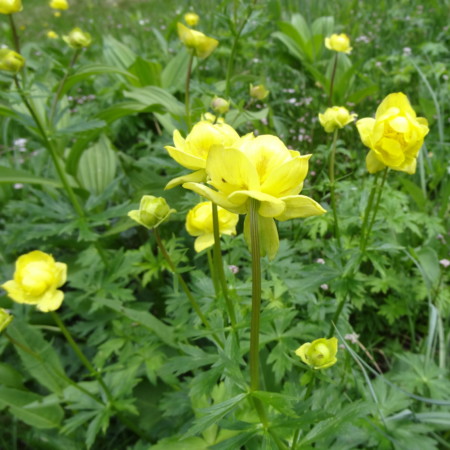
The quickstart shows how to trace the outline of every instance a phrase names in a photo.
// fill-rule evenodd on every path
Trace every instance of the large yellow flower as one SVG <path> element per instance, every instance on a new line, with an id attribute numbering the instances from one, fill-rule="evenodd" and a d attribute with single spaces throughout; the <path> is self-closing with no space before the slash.
<path id="1" fill-rule="evenodd" d="M 189 234 L 197 237 L 194 244 L 194 247 L 197 253 L 214 245 L 212 206 L 212 202 L 207 201 L 198 204 L 188 212 L 186 219 L 186 228 Z M 218 206 L 219 234 L 236 235 L 236 226 L 238 222 L 239 216 L 228 211 Z"/>
<path id="2" fill-rule="evenodd" d="M 337 52 L 342 52 L 347 54 L 351 54 L 352 48 L 350 45 L 350 39 L 346 34 L 342 33 L 340 34 L 333 34 L 330 36 L 325 38 L 325 45 L 327 49 L 333 50 Z"/>
<path id="3" fill-rule="evenodd" d="M 41 251 L 36 250 L 19 257 L 16 262 L 16 269 L 14 275 L 14 279 L 7 282 L 0 286 L 6 290 L 9 297 L 16 302 L 36 305 L 39 310 L 44 312 L 53 311 L 59 308 L 63 302 L 64 293 L 56 288 L 61 287 L 66 282 L 67 274 L 67 264 L 56 262 L 52 256 Z"/>
<path id="4" fill-rule="evenodd" d="M 14 13 L 19 12 L 23 9 L 21 0 L 0 0 L 0 14 L 10 14 Z"/>
<path id="5" fill-rule="evenodd" d="M 172 188 L 178 185 L 190 181 L 199 182 L 207 180 L 205 170 L 206 162 L 210 149 L 216 146 L 223 146 L 228 147 L 234 145 L 240 138 L 237 132 L 230 126 L 222 122 L 213 124 L 208 120 L 203 120 L 194 125 L 191 131 L 184 140 L 179 131 L 175 130 L 173 134 L 174 146 L 167 146 L 165 147 L 171 157 L 182 166 L 195 171 L 193 173 L 173 179 L 167 184 L 166 189 Z"/>
<path id="6" fill-rule="evenodd" d="M 375 173 L 387 167 L 396 170 L 414 174 L 416 170 L 416 159 L 425 137 L 429 133 L 428 123 L 425 118 L 417 117 L 415 112 L 412 108 L 406 95 L 402 93 L 394 93 L 388 95 L 378 107 L 375 118 L 363 118 L 356 123 L 363 144 L 371 149 L 366 158 L 367 169 L 371 173 Z"/>
<path id="7" fill-rule="evenodd" d="M 329 339 L 321 338 L 310 343 L 306 343 L 301 346 L 295 351 L 296 355 L 300 357 L 303 362 L 315 369 L 324 369 L 334 365 L 337 361 L 336 355 L 338 350 L 338 339 L 334 337 Z"/>
<path id="8" fill-rule="evenodd" d="M 207 57 L 214 51 L 217 46 L 219 42 L 215 39 L 207 36 L 199 31 L 193 30 L 187 27 L 181 23 L 177 23 L 177 27 L 178 35 L 180 39 L 186 47 L 193 50 L 195 55 L 200 58 L 203 59 Z"/>
<path id="9" fill-rule="evenodd" d="M 250 206 L 250 199 L 258 200 L 258 208 L 262 254 L 267 254 L 270 258 L 274 256 L 278 249 L 278 236 L 273 218 L 282 221 L 293 218 L 306 217 L 322 214 L 326 212 L 318 203 L 308 197 L 300 195 L 308 169 L 308 161 L 311 155 L 305 155 L 301 156 L 299 152 L 288 149 L 278 137 L 270 135 L 264 135 L 251 139 L 241 139 L 229 148 L 218 146 L 212 147 L 209 152 L 206 163 L 206 171 L 208 178 L 208 182 L 214 189 L 199 183 L 187 182 L 183 186 L 196 192 L 231 212 L 239 214 L 248 214 Z M 248 240 L 249 233 L 248 220 L 245 221 L 244 230 Z"/>

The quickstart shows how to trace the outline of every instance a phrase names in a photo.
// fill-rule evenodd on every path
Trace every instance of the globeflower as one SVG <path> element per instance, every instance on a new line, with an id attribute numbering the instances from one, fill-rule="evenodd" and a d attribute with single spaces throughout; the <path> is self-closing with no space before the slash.
<path id="1" fill-rule="evenodd" d="M 174 146 L 166 146 L 165 148 L 173 159 L 181 165 L 196 172 L 171 180 L 167 185 L 166 189 L 172 188 L 178 185 L 189 181 L 200 182 L 206 180 L 206 162 L 210 149 L 216 146 L 221 146 L 228 147 L 234 145 L 240 138 L 237 132 L 230 126 L 223 122 L 213 123 L 209 120 L 202 120 L 195 125 L 184 140 L 179 131 L 175 129 L 173 136 Z"/>
<path id="2" fill-rule="evenodd" d="M 23 67 L 25 63 L 25 58 L 18 53 L 10 49 L 5 48 L 0 50 L 0 70 L 10 72 L 17 74 Z"/>
<path id="3" fill-rule="evenodd" d="M 129 217 L 141 225 L 149 229 L 152 229 L 157 227 L 167 220 L 169 217 L 175 210 L 170 208 L 166 201 L 163 197 L 156 197 L 149 195 L 144 195 L 141 200 L 139 210 L 133 210 L 128 213 Z"/>
<path id="4" fill-rule="evenodd" d="M 70 31 L 69 35 L 63 36 L 63 40 L 71 47 L 75 49 L 79 49 L 87 47 L 91 44 L 92 40 L 91 36 L 88 32 L 83 32 L 80 28 L 76 27 Z"/>
<path id="5" fill-rule="evenodd" d="M 67 10 L 69 7 L 67 0 L 51 0 L 49 4 L 49 5 L 52 9 L 61 10 Z"/>
<path id="6" fill-rule="evenodd" d="M 302 361 L 316 370 L 328 368 L 337 362 L 336 356 L 338 348 L 338 342 L 337 338 L 333 337 L 329 339 L 321 338 L 304 344 L 295 351 L 295 354 L 300 357 Z"/>
<path id="7" fill-rule="evenodd" d="M 182 186 L 190 189 L 231 212 L 238 214 L 248 214 L 250 210 L 250 203 L 252 199 L 257 201 L 262 254 L 273 258 L 278 250 L 278 235 L 274 219 L 284 221 L 292 218 L 307 217 L 322 214 L 326 212 L 319 204 L 309 197 L 300 195 L 308 169 L 308 161 L 311 155 L 301 155 L 296 151 L 288 149 L 278 137 L 270 135 L 263 135 L 252 139 L 242 138 L 231 146 L 212 146 L 206 160 L 207 183 L 215 189 L 199 183 L 189 182 Z M 248 242 L 250 240 L 248 215 L 244 224 L 244 234 Z"/>
<path id="8" fill-rule="evenodd" d="M 375 173 L 388 167 L 394 170 L 406 172 L 413 175 L 416 170 L 416 159 L 425 137 L 429 133 L 428 123 L 425 118 L 417 117 L 406 95 L 400 92 L 389 94 L 378 107 L 375 118 L 364 118 L 357 121 L 356 125 L 364 145 L 370 148 L 366 158 L 366 165 L 369 173 Z"/>
<path id="9" fill-rule="evenodd" d="M 268 97 L 270 91 L 266 89 L 266 87 L 262 84 L 254 86 L 251 83 L 249 88 L 250 94 L 251 97 L 256 99 L 258 100 L 262 100 Z"/>
<path id="10" fill-rule="evenodd" d="M 357 115 L 349 112 L 345 107 L 334 106 L 330 108 L 327 108 L 324 114 L 318 114 L 320 124 L 322 125 L 327 133 L 333 133 L 336 129 L 341 128 L 355 120 Z"/>
<path id="11" fill-rule="evenodd" d="M 215 49 L 219 43 L 216 39 L 209 37 L 198 31 L 190 29 L 181 23 L 177 23 L 177 27 L 178 35 L 183 44 L 189 49 L 193 50 L 195 56 L 199 58 L 203 59 L 209 56 Z"/>
<path id="12" fill-rule="evenodd" d="M 338 52 L 342 52 L 347 54 L 351 54 L 352 48 L 350 45 L 350 39 L 346 34 L 342 33 L 340 34 L 333 34 L 330 36 L 325 38 L 325 46 L 329 49 Z"/>
<path id="13" fill-rule="evenodd" d="M 192 12 L 189 12 L 184 15 L 184 19 L 187 25 L 191 27 L 195 27 L 198 23 L 199 21 L 199 17 L 196 13 Z"/>
<path id="14" fill-rule="evenodd" d="M 59 37 L 57 33 L 51 30 L 47 32 L 47 37 L 51 39 L 58 39 L 58 37 Z"/>
<path id="15" fill-rule="evenodd" d="M 211 103 L 211 107 L 213 111 L 221 115 L 222 115 L 228 112 L 230 107 L 230 102 L 220 97 L 215 96 L 212 101 Z"/>
<path id="16" fill-rule="evenodd" d="M 6 328 L 13 319 L 13 316 L 11 315 L 5 310 L 1 308 L 0 309 L 0 333 Z"/>
<path id="17" fill-rule="evenodd" d="M 186 219 L 186 231 L 192 236 L 197 237 L 194 244 L 195 251 L 200 252 L 205 249 L 211 247 L 214 243 L 213 221 L 212 210 L 212 202 L 207 201 L 198 204 L 188 212 Z M 218 206 L 219 234 L 236 235 L 236 226 L 238 222 L 239 216 L 228 211 Z"/>
<path id="18" fill-rule="evenodd" d="M 0 0 L 0 14 L 7 14 L 7 15 L 22 11 L 23 8 L 21 0 Z"/>
<path id="19" fill-rule="evenodd" d="M 19 257 L 16 262 L 16 269 L 12 280 L 8 281 L 1 286 L 7 293 L 11 299 L 19 303 L 32 304 L 36 305 L 37 309 L 43 312 L 47 312 L 56 310 L 61 306 L 64 296 L 63 291 L 56 289 L 63 285 L 66 281 L 67 275 L 67 265 L 60 262 L 56 262 L 52 256 L 41 251 L 36 250 Z"/>

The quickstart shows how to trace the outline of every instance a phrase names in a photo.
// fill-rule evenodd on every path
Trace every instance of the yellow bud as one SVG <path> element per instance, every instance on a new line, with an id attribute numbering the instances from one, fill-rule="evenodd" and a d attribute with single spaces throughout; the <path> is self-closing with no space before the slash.
<path id="1" fill-rule="evenodd" d="M 11 315 L 5 310 L 1 308 L 0 309 L 0 332 L 2 332 L 9 324 L 13 319 L 13 316 Z"/>
<path id="2" fill-rule="evenodd" d="M 252 86 L 254 85 L 250 84 L 250 96 L 258 100 L 262 100 L 266 98 L 269 95 L 270 91 L 266 89 L 264 85 L 260 84 L 261 85 Z"/>
<path id="3" fill-rule="evenodd" d="M 327 109 L 324 114 L 318 114 L 320 123 L 324 128 L 327 133 L 334 132 L 337 128 L 342 128 L 346 125 L 352 122 L 357 116 L 356 114 L 352 114 L 344 107 L 334 106 Z"/>
<path id="4" fill-rule="evenodd" d="M 343 34 L 333 34 L 330 36 L 325 38 L 325 46 L 329 49 L 338 52 L 342 52 L 347 54 L 351 54 L 352 48 L 350 45 L 350 39 L 346 34 L 342 33 Z"/>
<path id="5" fill-rule="evenodd" d="M 221 115 L 222 115 L 229 111 L 230 106 L 230 102 L 222 98 L 218 97 L 214 97 L 211 104 L 213 111 Z"/>
<path id="6" fill-rule="evenodd" d="M 25 63 L 23 56 L 12 50 L 8 49 L 0 49 L 0 70 L 10 72 L 17 74 L 21 70 Z"/>
<path id="7" fill-rule="evenodd" d="M 128 216 L 133 220 L 149 229 L 155 228 L 168 219 L 169 217 L 175 210 L 170 208 L 165 199 L 161 197 L 156 197 L 149 195 L 144 195 L 141 200 L 139 210 L 133 210 L 128 213 Z"/>
<path id="8" fill-rule="evenodd" d="M 23 8 L 21 0 L 0 0 L 0 14 L 10 14 L 22 11 Z"/>
<path id="9" fill-rule="evenodd" d="M 206 58 L 214 51 L 218 44 L 218 42 L 216 39 L 209 37 L 198 31 L 190 29 L 181 23 L 177 23 L 177 27 L 178 35 L 183 44 L 188 48 L 193 50 L 194 54 L 198 57 L 202 59 Z"/>
<path id="10" fill-rule="evenodd" d="M 63 36 L 63 40 L 72 48 L 79 49 L 87 47 L 91 44 L 92 40 L 91 36 L 88 32 L 84 32 L 78 27 L 72 30 L 67 36 Z"/>
<path id="11" fill-rule="evenodd" d="M 334 337 L 329 339 L 321 338 L 310 343 L 306 343 L 301 346 L 295 351 L 296 355 L 300 357 L 302 361 L 316 370 L 330 367 L 337 362 L 336 356 L 338 348 L 338 339 Z"/>
<path id="12" fill-rule="evenodd" d="M 57 33 L 51 30 L 47 32 L 47 37 L 51 39 L 58 39 L 59 37 Z"/>
<path id="13" fill-rule="evenodd" d="M 199 20 L 199 16 L 195 13 L 191 12 L 184 14 L 184 19 L 187 25 L 191 27 L 195 27 L 198 24 Z"/>
<path id="14" fill-rule="evenodd" d="M 67 0 L 51 0 L 49 4 L 49 5 L 52 9 L 63 10 L 67 10 L 69 7 Z"/>

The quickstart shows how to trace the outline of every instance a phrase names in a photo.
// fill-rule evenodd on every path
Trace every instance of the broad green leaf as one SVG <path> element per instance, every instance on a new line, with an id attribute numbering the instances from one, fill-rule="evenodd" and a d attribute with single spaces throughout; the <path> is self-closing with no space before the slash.
<path id="1" fill-rule="evenodd" d="M 440 271 L 439 258 L 436 252 L 433 248 L 429 247 L 424 247 L 419 250 L 415 252 L 415 254 L 422 269 L 423 274 L 425 279 L 425 283 L 430 287 L 435 286 L 440 276 Z"/>
<path id="2" fill-rule="evenodd" d="M 15 388 L 19 388 L 19 389 L 23 387 L 23 375 L 18 371 L 14 368 L 6 363 L 0 362 L 0 381 L 3 386 Z"/>
<path id="3" fill-rule="evenodd" d="M 0 386 L 0 408 L 7 407 L 10 413 L 30 426 L 40 429 L 47 429 L 59 427 L 64 414 L 63 410 L 60 406 L 55 396 L 51 396 L 46 398 L 31 392 L 7 387 L 5 386 Z"/>
<path id="4" fill-rule="evenodd" d="M 202 438 L 198 437 L 190 437 L 185 439 L 169 438 L 165 438 L 161 440 L 156 444 L 151 447 L 152 450 L 207 450 L 210 448 L 206 442 Z"/>
<path id="5" fill-rule="evenodd" d="M 252 111 L 246 111 L 232 110 L 227 113 L 226 118 L 226 122 L 233 126 L 233 127 L 238 128 L 246 122 L 253 121 L 259 121 L 267 117 L 269 111 L 268 107 L 258 111 L 250 112 Z"/>
<path id="6" fill-rule="evenodd" d="M 130 67 L 137 58 L 137 54 L 128 47 L 110 35 L 103 38 L 103 52 L 106 62 L 112 66 L 120 68 L 126 70 Z"/>
<path id="7" fill-rule="evenodd" d="M 162 83 L 162 87 L 172 92 L 176 92 L 184 88 L 190 55 L 184 47 L 169 63 L 163 70 L 161 77 Z M 195 60 L 191 69 L 194 70 L 196 65 Z"/>
<path id="8" fill-rule="evenodd" d="M 16 169 L 0 166 L 0 183 L 6 183 L 10 184 L 12 183 L 35 184 L 46 185 L 56 187 L 61 187 L 60 181 L 56 180 L 49 179 L 37 176 L 28 172 L 22 170 Z"/>
<path id="9" fill-rule="evenodd" d="M 287 416 L 296 417 L 296 414 L 290 405 L 297 400 L 296 398 L 281 394 L 272 392 L 259 391 L 255 391 L 251 395 L 259 399 L 266 404 L 271 406 L 283 414 Z"/>
<path id="10" fill-rule="evenodd" d="M 146 60 L 138 56 L 134 62 L 129 68 L 129 72 L 136 76 L 139 80 L 138 82 L 132 81 L 133 86 L 141 87 L 151 85 L 157 86 L 161 86 L 161 73 L 162 69 L 160 64 L 156 62 Z"/>
<path id="11" fill-rule="evenodd" d="M 88 121 L 81 121 L 74 124 L 70 124 L 65 128 L 57 130 L 57 135 L 71 135 L 97 129 L 101 129 L 105 127 L 107 123 L 102 120 L 92 120 Z"/>
<path id="12" fill-rule="evenodd" d="M 144 105 L 140 102 L 131 100 L 118 103 L 110 107 L 99 112 L 97 116 L 98 118 L 107 122 L 108 124 L 114 122 L 114 121 L 126 116 L 138 113 L 146 109 Z"/>

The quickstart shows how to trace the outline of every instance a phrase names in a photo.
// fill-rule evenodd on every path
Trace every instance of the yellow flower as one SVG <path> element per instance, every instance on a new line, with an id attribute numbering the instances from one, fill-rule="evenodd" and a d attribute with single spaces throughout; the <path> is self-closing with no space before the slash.
<path id="1" fill-rule="evenodd" d="M 201 121 L 205 121 L 209 122 L 213 124 L 220 123 L 225 123 L 225 122 L 224 118 L 215 116 L 215 115 L 208 112 L 206 113 L 201 115 Z"/>
<path id="2" fill-rule="evenodd" d="M 0 332 L 2 332 L 9 324 L 13 319 L 13 316 L 11 315 L 5 310 L 1 308 L 0 309 Z"/>
<path id="3" fill-rule="evenodd" d="M 149 195 L 144 195 L 141 200 L 139 210 L 133 210 L 128 213 L 129 217 L 138 223 L 149 229 L 155 228 L 168 219 L 169 217 L 175 210 L 170 208 L 165 199 L 161 197 L 156 197 Z"/>
<path id="4" fill-rule="evenodd" d="M 189 234 L 193 236 L 198 236 L 195 242 L 194 247 L 196 252 L 199 252 L 213 245 L 214 243 L 212 208 L 212 202 L 201 202 L 188 212 L 186 219 L 186 228 Z M 236 235 L 236 227 L 239 217 L 237 214 L 233 214 L 218 206 L 219 231 L 220 235 L 225 234 L 232 235 Z"/>
<path id="5" fill-rule="evenodd" d="M 222 115 L 228 112 L 230 107 L 230 102 L 222 98 L 215 96 L 217 97 L 214 97 L 211 103 L 211 107 L 213 111 L 221 115 Z"/>
<path id="6" fill-rule="evenodd" d="M 53 13 L 54 17 L 58 18 L 61 17 L 61 12 L 57 11 Z"/>
<path id="7" fill-rule="evenodd" d="M 278 137 L 270 135 L 263 135 L 255 138 L 244 137 L 228 148 L 224 146 L 214 146 L 210 149 L 206 163 L 206 170 L 208 182 L 215 190 L 202 184 L 190 182 L 184 184 L 183 186 L 196 192 L 231 212 L 239 214 L 248 214 L 250 205 L 250 199 L 258 200 L 258 208 L 262 255 L 267 254 L 270 259 L 274 257 L 278 249 L 278 236 L 274 219 L 284 221 L 292 218 L 307 217 L 322 214 L 326 212 L 318 203 L 308 197 L 300 195 L 308 169 L 308 161 L 311 155 L 301 156 L 299 152 L 288 149 Z M 244 234 L 249 241 L 249 223 L 247 217 L 244 226 Z"/>
<path id="8" fill-rule="evenodd" d="M 195 55 L 200 58 L 203 59 L 209 56 L 215 49 L 219 43 L 216 39 L 209 37 L 198 31 L 190 29 L 181 23 L 177 23 L 177 27 L 178 35 L 183 44 L 188 48 L 193 50 Z"/>
<path id="9" fill-rule="evenodd" d="M 69 7 L 67 0 L 51 0 L 49 4 L 49 5 L 52 9 L 61 10 L 67 10 Z"/>
<path id="10" fill-rule="evenodd" d="M 0 0 L 0 14 L 10 14 L 22 11 L 23 8 L 21 0 Z"/>
<path id="11" fill-rule="evenodd" d="M 57 310 L 61 305 L 65 294 L 57 288 L 62 286 L 66 282 L 67 274 L 67 264 L 56 262 L 52 256 L 41 251 L 36 250 L 19 257 L 16 262 L 16 268 L 13 279 L 4 283 L 1 287 L 6 290 L 9 297 L 16 302 L 36 305 L 38 310 L 45 312 Z"/>
<path id="12" fill-rule="evenodd" d="M 217 146 L 224 146 L 226 147 L 234 145 L 240 138 L 237 132 L 230 126 L 222 122 L 213 124 L 208 120 L 203 120 L 194 125 L 191 131 L 184 140 L 179 131 L 175 130 L 173 134 L 174 147 L 170 146 L 165 147 L 171 157 L 182 166 L 195 171 L 193 173 L 173 179 L 166 185 L 167 190 L 185 182 L 192 181 L 199 182 L 207 180 L 205 170 L 206 166 L 206 162 L 210 149 Z"/>
<path id="13" fill-rule="evenodd" d="M 184 19 L 187 25 L 191 27 L 195 27 L 198 24 L 199 20 L 199 16 L 195 13 L 191 12 L 184 14 Z"/>
<path id="14" fill-rule="evenodd" d="M 80 28 L 76 27 L 70 31 L 69 35 L 63 36 L 63 40 L 71 47 L 76 49 L 80 49 L 86 47 L 90 45 L 92 41 L 91 35 L 87 32 L 83 32 Z"/>
<path id="15" fill-rule="evenodd" d="M 350 39 L 346 34 L 342 33 L 343 34 L 333 34 L 330 36 L 325 38 L 325 45 L 327 49 L 333 50 L 337 52 L 342 52 L 347 54 L 351 54 L 352 48 L 350 45 Z"/>
<path id="16" fill-rule="evenodd" d="M 254 85 L 250 84 L 250 96 L 258 100 L 262 100 L 266 98 L 269 95 L 270 91 L 266 89 L 264 85 L 260 84 L 261 85 L 252 86 Z"/>
<path id="17" fill-rule="evenodd" d="M 363 144 L 371 149 L 366 158 L 366 165 L 369 172 L 374 173 L 388 167 L 394 170 L 403 171 L 413 175 L 416 170 L 416 159 L 425 137 L 429 133 L 428 123 L 425 118 L 417 117 L 415 112 L 412 108 L 406 95 L 402 93 L 394 93 L 388 95 L 379 106 L 376 112 L 375 118 L 364 118 L 355 122 Z"/>
<path id="18" fill-rule="evenodd" d="M 17 73 L 21 70 L 25 63 L 25 58 L 18 53 L 9 49 L 5 48 L 0 50 L 0 70 L 10 72 Z"/>
<path id="19" fill-rule="evenodd" d="M 51 30 L 47 32 L 47 37 L 51 39 L 58 39 L 58 37 L 59 37 L 57 33 Z"/>
<path id="20" fill-rule="evenodd" d="M 357 116 L 356 114 L 351 114 L 345 107 L 333 106 L 332 108 L 327 108 L 324 114 L 319 114 L 319 119 L 320 123 L 324 128 L 327 133 L 332 133 L 338 128 L 342 128 L 346 125 L 354 121 Z"/>
<path id="21" fill-rule="evenodd" d="M 315 369 L 324 369 L 334 365 L 337 361 L 336 355 L 338 348 L 338 339 L 334 337 L 329 339 L 321 338 L 310 343 L 306 343 L 301 346 L 295 351 L 296 355 L 300 357 L 303 362 Z"/>

